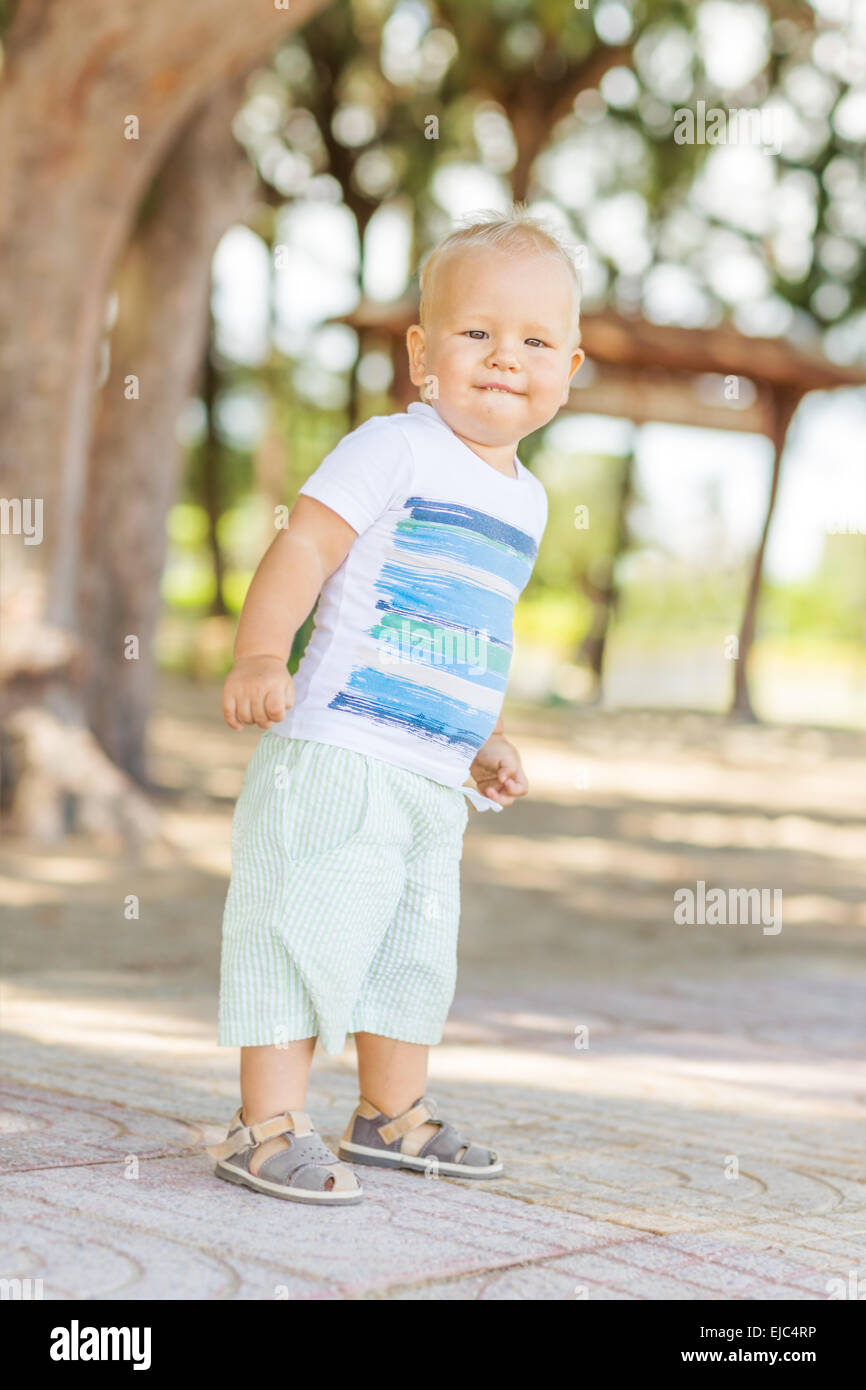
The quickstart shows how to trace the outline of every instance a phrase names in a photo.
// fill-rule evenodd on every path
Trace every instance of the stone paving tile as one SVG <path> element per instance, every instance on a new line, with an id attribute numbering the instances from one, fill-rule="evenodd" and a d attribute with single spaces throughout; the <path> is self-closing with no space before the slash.
<path id="1" fill-rule="evenodd" d="M 806 1255 L 802 1258 L 794 1259 L 773 1248 L 750 1250 L 741 1245 L 732 1250 L 713 1237 L 702 1233 L 683 1233 L 668 1238 L 668 1242 L 673 1248 L 715 1263 L 729 1262 L 742 1271 L 765 1277 L 792 1289 L 802 1289 L 813 1297 L 826 1296 L 826 1276 L 823 1271 L 815 1270 L 813 1261 Z"/>
<path id="2" fill-rule="evenodd" d="M 785 1246 L 797 1252 L 799 1258 L 806 1260 L 815 1268 L 827 1272 L 841 1275 L 851 1268 L 858 1267 L 866 1278 L 866 1242 L 861 1238 L 846 1239 L 844 1232 L 839 1232 L 828 1238 L 807 1238 L 797 1241 L 795 1232 L 793 1240 L 790 1228 L 785 1228 Z"/>
<path id="3" fill-rule="evenodd" d="M 45 1257 L 46 1297 L 273 1297 L 276 1285 L 289 1284 L 292 1296 L 358 1296 L 375 1289 L 417 1281 L 420 1269 L 426 1278 L 441 1278 L 586 1249 L 602 1249 L 633 1238 L 627 1230 L 503 1197 L 462 1184 L 415 1175 L 362 1170 L 366 1201 L 356 1207 L 325 1213 L 298 1204 L 274 1201 L 216 1180 L 208 1157 L 143 1161 L 136 1180 L 124 1178 L 122 1164 L 48 1170 L 33 1195 L 30 1175 L 12 1175 L 3 1182 L 3 1218 L 14 1231 L 26 1226 L 26 1246 Z"/>
<path id="4" fill-rule="evenodd" d="M 497 1203 L 605 1230 L 611 1240 L 692 1233 L 716 1238 L 721 1228 L 755 1248 L 797 1250 L 800 1263 L 826 1278 L 863 1265 L 856 1232 L 864 1227 L 864 1183 L 840 1174 L 836 1157 L 828 1174 L 797 1171 L 779 1161 L 793 1145 L 795 1163 L 819 1148 L 833 1152 L 824 1137 L 825 1126 L 814 1126 L 810 1137 L 767 1119 L 763 1134 L 738 1118 L 721 1144 L 709 1132 L 720 1117 L 683 1115 L 671 1107 L 601 1102 L 514 1087 L 510 1091 L 442 1080 L 431 1086 L 447 1113 L 478 1117 L 472 1131 L 481 1138 L 493 1136 L 508 1162 L 508 1176 L 494 1185 Z M 117 1103 L 14 1085 L 7 1086 L 5 1109 L 7 1134 L 25 1121 L 4 1185 L 8 1191 L 16 1170 L 85 1161 L 94 1167 L 68 1171 L 70 1187 L 78 1188 L 81 1173 L 111 1173 L 122 1182 L 123 1159 L 132 1152 L 140 1159 L 145 1186 L 136 1185 L 138 1204 L 168 1160 L 145 1162 L 159 1154 L 200 1152 L 202 1144 L 219 1139 L 237 1099 L 230 1073 L 235 1059 L 223 1053 L 220 1066 L 190 1076 L 125 1062 L 137 1096 L 149 1096 L 161 1114 L 142 1113 Z M 260 1271 L 248 1262 L 235 1271 L 229 1260 L 215 1272 L 199 1251 L 189 1274 L 195 1286 L 221 1290 L 207 1297 L 273 1297 L 274 1282 L 286 1283 L 290 1297 L 366 1297 L 383 1288 L 416 1282 L 423 1259 L 394 1266 L 390 1248 L 384 1250 L 380 1275 L 354 1281 L 317 1266 Z M 316 1066 L 309 1104 L 325 1137 L 334 1145 L 355 1102 L 356 1082 L 344 1059 L 323 1058 Z M 116 1297 L 160 1296 L 155 1287 L 184 1288 L 184 1262 L 173 1275 L 171 1259 L 156 1259 L 158 1237 L 151 1233 L 145 1272 L 119 1280 Z M 515 1250 L 510 1228 L 503 1249 L 485 1245 L 490 1265 L 547 1261 L 551 1254 L 545 1245 Z M 734 1183 L 720 1176 L 721 1156 L 746 1145 L 761 1156 Z M 493 1191 L 481 1194 L 473 1183 L 446 1182 L 438 1185 L 488 1203 Z M 366 1187 L 382 1182 L 424 1184 L 411 1175 L 361 1175 Z M 390 1222 L 414 1221 L 419 1201 L 382 1217 Z M 722 1297 L 706 1279 L 694 1297 Z M 78 1078 L 82 1091 L 101 1073 L 91 1070 Z M 94 1219 L 109 1185 L 95 1188 Z M 87 1125 L 96 1125 L 96 1141 L 81 1143 Z M 47 1116 L 55 1116 L 55 1129 L 39 1137 Z M 565 1147 L 550 1150 L 547 1136 L 554 1132 Z M 654 1132 L 646 1117 L 649 1111 L 660 1115 Z M 595 1293 L 608 1285 L 587 1276 Z M 124 1241 L 121 1250 L 135 1252 L 137 1242 Z M 44 1197 L 44 1172 L 35 1189 Z M 336 1221 L 356 1214 L 328 1213 Z"/>
<path id="5" fill-rule="evenodd" d="M 496 1271 L 460 1280 L 450 1280 L 389 1291 L 387 1297 L 395 1301 L 484 1301 L 529 1299 L 535 1301 L 574 1301 L 575 1280 L 554 1261 L 525 1266 L 503 1272 Z M 589 1296 L 605 1298 L 618 1296 L 596 1284 Z"/>
<path id="6" fill-rule="evenodd" d="M 21 1178 L 4 1182 L 6 1220 L 17 1227 L 26 1220 L 26 1240 L 5 1246 L 4 1267 L 23 1276 L 46 1277 L 46 1298 L 291 1298 L 401 1297 L 567 1298 L 588 1297 L 690 1299 L 826 1297 L 825 1280 L 807 1267 L 768 1251 L 756 1252 L 708 1236 L 635 1237 L 629 1231 L 576 1217 L 555 1218 L 548 1209 L 513 1203 L 451 1183 L 398 1174 L 363 1174 L 368 1203 L 327 1217 L 299 1206 L 271 1204 L 253 1194 L 210 1188 L 198 1158 L 144 1163 L 135 1184 L 101 1167 L 51 1172 L 38 1201 L 19 1189 Z M 453 1280 L 454 1273 L 487 1271 L 476 1284 Z M 291 1255 L 284 1259 L 278 1252 L 282 1240 L 291 1241 Z"/>
<path id="7" fill-rule="evenodd" d="M 811 1300 L 827 1296 L 823 1277 L 818 1277 L 806 1266 L 798 1266 L 763 1252 L 744 1265 L 740 1248 L 711 1240 L 697 1258 L 690 1258 L 668 1238 L 647 1238 L 618 1244 L 602 1252 L 573 1255 L 464 1280 L 440 1282 L 393 1291 L 388 1296 L 402 1300 L 511 1299 L 584 1301 L 637 1299 L 695 1301 L 759 1300 L 764 1301 Z"/>
<path id="8" fill-rule="evenodd" d="M 337 1289 L 328 1291 L 314 1278 L 278 1268 L 267 1258 L 257 1262 L 251 1258 L 243 1270 L 233 1259 L 224 1257 L 217 1243 L 204 1249 L 174 1235 L 170 1229 L 151 1231 L 132 1228 L 112 1219 L 106 1232 L 88 1215 L 42 1203 L 40 1212 L 24 1203 L 19 1213 L 26 1221 L 26 1233 L 2 1245 L 4 1269 L 29 1271 L 32 1277 L 43 1277 L 45 1300 L 199 1300 L 344 1297 Z"/>
<path id="9" fill-rule="evenodd" d="M 38 1092 L 24 1086 L 7 1083 L 0 1087 L 0 1133 L 4 1137 L 0 1154 L 0 1174 L 113 1161 L 131 1154 L 140 1159 L 185 1151 L 201 1142 L 197 1126 L 149 1112 L 133 1109 L 123 1104 L 54 1092 Z"/>
<path id="10" fill-rule="evenodd" d="M 824 1293 L 824 1281 L 806 1262 L 797 1263 L 768 1250 L 749 1251 L 740 1246 L 733 1247 L 711 1234 L 684 1232 L 655 1241 L 646 1249 L 623 1247 L 623 1259 L 629 1259 L 633 1252 L 636 1263 L 656 1269 L 665 1274 L 713 1290 L 716 1298 L 741 1297 L 765 1298 L 769 1296 L 784 1298 L 799 1294 L 815 1297 Z"/>
<path id="11" fill-rule="evenodd" d="M 822 1216 L 800 1216 L 797 1222 L 797 1226 L 804 1234 L 808 1232 L 808 1238 L 815 1234 L 833 1238 L 838 1232 L 838 1220 Z M 858 1224 L 856 1212 L 852 1213 L 846 1221 L 845 1229 L 848 1239 L 863 1238 L 864 1250 L 866 1252 L 866 1202 L 859 1213 L 860 1220 Z"/>

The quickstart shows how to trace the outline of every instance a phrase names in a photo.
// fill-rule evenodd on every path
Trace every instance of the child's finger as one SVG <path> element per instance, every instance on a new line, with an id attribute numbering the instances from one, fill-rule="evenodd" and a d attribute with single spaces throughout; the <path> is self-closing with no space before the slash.
<path id="1" fill-rule="evenodd" d="M 485 794 L 491 799 L 504 806 L 511 805 L 514 799 L 513 791 L 507 784 L 507 776 L 504 780 L 500 773 L 496 781 L 492 781 L 483 789 Z"/>
<path id="2" fill-rule="evenodd" d="M 242 725 L 248 725 L 252 723 L 253 719 L 250 707 L 250 699 L 246 694 L 237 699 L 236 705 L 237 713 L 237 717 Z"/>
<path id="3" fill-rule="evenodd" d="M 522 795 L 528 788 L 528 784 L 523 774 L 511 772 L 504 775 L 501 779 L 501 786 L 513 795 Z"/>
<path id="4" fill-rule="evenodd" d="M 263 699 L 259 692 L 255 691 L 250 700 L 252 721 L 260 727 L 265 728 L 272 722 L 265 709 Z"/>
<path id="5" fill-rule="evenodd" d="M 236 730 L 242 730 L 242 726 L 237 717 L 236 704 L 234 697 L 228 696 L 223 703 L 223 713 L 225 720 L 229 726 Z"/>
<path id="6" fill-rule="evenodd" d="M 513 767 L 505 767 L 498 770 L 498 779 L 500 784 L 504 785 L 510 782 L 520 785 L 523 780 L 521 772 Z"/>
<path id="7" fill-rule="evenodd" d="M 267 691 L 264 698 L 263 705 L 265 716 L 274 721 L 282 721 L 289 703 L 286 697 L 286 691 L 274 687 Z"/>

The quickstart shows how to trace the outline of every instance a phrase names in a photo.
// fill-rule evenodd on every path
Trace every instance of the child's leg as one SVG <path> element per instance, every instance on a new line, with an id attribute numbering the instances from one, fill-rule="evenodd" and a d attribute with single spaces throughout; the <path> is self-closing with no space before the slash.
<path id="1" fill-rule="evenodd" d="M 426 1092 L 429 1047 L 371 1033 L 357 1032 L 354 1036 L 358 1058 L 359 1093 L 385 1115 L 395 1116 L 404 1112 Z M 418 1148 L 438 1131 L 436 1126 L 427 1122 L 412 1132 L 413 1148 Z"/>
<path id="2" fill-rule="evenodd" d="M 304 1110 L 316 1037 L 311 1037 L 277 1046 L 271 1045 L 241 1047 L 240 1082 L 243 1107 L 241 1118 L 244 1124 L 256 1124 L 288 1110 Z M 250 1159 L 250 1172 L 255 1176 L 262 1162 L 273 1153 L 288 1146 L 282 1135 L 266 1141 L 255 1149 Z"/>
<path id="3" fill-rule="evenodd" d="M 353 1016 L 360 1096 L 390 1118 L 403 1113 L 426 1093 L 429 1046 L 377 1033 L 375 1027 L 439 1039 L 454 994 L 457 964 L 456 948 L 460 903 L 459 867 L 469 806 L 462 793 L 415 774 L 390 771 L 404 799 L 411 796 L 416 812 L 412 822 L 414 838 L 406 857 L 409 862 L 399 903 L 378 951 L 368 969 Z M 405 1152 L 416 1152 L 439 1131 L 437 1125 L 426 1123 L 412 1130 Z"/>

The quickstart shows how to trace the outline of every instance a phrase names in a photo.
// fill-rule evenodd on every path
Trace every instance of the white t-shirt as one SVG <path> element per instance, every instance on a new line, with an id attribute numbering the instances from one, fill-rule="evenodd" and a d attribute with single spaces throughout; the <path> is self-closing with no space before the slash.
<path id="1" fill-rule="evenodd" d="M 323 585 L 310 639 L 295 676 L 295 704 L 272 732 L 355 749 L 456 788 L 465 782 L 476 753 L 492 733 L 502 707 L 512 652 L 512 615 L 515 602 L 528 581 L 547 520 L 548 504 L 544 487 L 516 457 L 513 479 L 498 471 L 462 442 L 429 403 L 413 402 L 404 413 L 373 417 L 341 439 L 299 490 L 337 512 L 359 533 L 344 561 Z"/>

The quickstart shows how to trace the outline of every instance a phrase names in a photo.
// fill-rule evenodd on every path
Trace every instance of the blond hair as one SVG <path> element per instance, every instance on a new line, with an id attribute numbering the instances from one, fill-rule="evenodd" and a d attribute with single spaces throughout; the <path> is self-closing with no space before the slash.
<path id="1" fill-rule="evenodd" d="M 431 314 L 434 285 L 437 271 L 449 253 L 474 246 L 489 247 L 517 254 L 531 252 L 552 257 L 564 265 L 572 276 L 573 290 L 573 346 L 580 341 L 579 321 L 581 280 L 577 264 L 576 248 L 569 245 L 555 226 L 544 219 L 530 214 L 525 204 L 514 203 L 510 214 L 504 215 L 497 210 L 485 209 L 468 215 L 470 220 L 447 235 L 423 258 L 419 271 L 420 301 L 419 320 L 427 328 Z"/>

